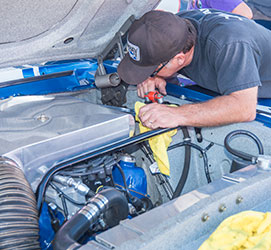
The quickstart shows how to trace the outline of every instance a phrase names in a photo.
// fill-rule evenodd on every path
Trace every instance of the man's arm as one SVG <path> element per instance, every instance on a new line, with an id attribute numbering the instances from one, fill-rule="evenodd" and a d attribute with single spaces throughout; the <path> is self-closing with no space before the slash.
<path id="1" fill-rule="evenodd" d="M 144 125 L 153 129 L 160 127 L 160 128 L 183 126 L 194 126 L 199 127 L 216 126 L 233 123 L 249 121 L 254 120 L 256 115 L 257 95 L 258 87 L 254 87 L 248 89 L 237 91 L 225 96 L 220 96 L 206 102 L 194 104 L 188 104 L 178 107 L 171 107 L 159 104 L 152 104 L 146 105 L 140 109 L 139 117 L 143 124 Z"/>
<path id="2" fill-rule="evenodd" d="M 252 11 L 248 5 L 244 2 L 241 3 L 232 10 L 232 13 L 238 14 L 246 17 L 250 19 L 254 18 L 253 17 L 253 15 Z"/>

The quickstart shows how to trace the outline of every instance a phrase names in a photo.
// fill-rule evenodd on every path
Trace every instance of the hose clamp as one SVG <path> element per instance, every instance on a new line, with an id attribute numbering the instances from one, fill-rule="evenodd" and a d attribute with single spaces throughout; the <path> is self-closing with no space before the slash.
<path id="1" fill-rule="evenodd" d="M 98 207 L 94 204 L 89 204 L 87 205 L 81 209 L 78 213 L 82 214 L 83 215 L 87 218 L 88 221 L 91 221 L 95 219 L 95 217 L 98 217 L 100 212 Z"/>
<path id="2" fill-rule="evenodd" d="M 101 194 L 97 194 L 92 201 L 93 203 L 94 201 L 96 205 L 103 211 L 104 211 L 108 203 L 109 202 L 107 198 Z"/>

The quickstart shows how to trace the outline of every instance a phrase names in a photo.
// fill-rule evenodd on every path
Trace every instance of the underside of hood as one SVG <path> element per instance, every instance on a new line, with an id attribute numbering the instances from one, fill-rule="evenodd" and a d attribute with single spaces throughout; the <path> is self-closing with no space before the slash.
<path id="1" fill-rule="evenodd" d="M 129 17 L 133 16 L 137 19 L 146 12 L 154 8 L 160 0 L 57 0 L 59 1 L 51 0 L 42 1 L 36 0 L 1 0 L 0 30 L 1 34 L 0 39 L 0 67 L 17 66 L 27 64 L 40 63 L 50 61 L 96 57 L 102 53 L 102 52 Z"/>

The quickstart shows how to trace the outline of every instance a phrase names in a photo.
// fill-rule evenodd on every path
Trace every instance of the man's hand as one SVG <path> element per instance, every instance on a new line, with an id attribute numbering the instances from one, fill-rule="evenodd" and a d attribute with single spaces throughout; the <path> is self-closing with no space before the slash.
<path id="1" fill-rule="evenodd" d="M 150 91 L 154 91 L 157 89 L 161 94 L 165 95 L 167 94 L 166 91 L 165 86 L 166 88 L 166 82 L 163 78 L 156 76 L 154 77 L 149 77 L 148 79 L 141 83 L 137 85 L 137 92 L 139 97 L 144 98 L 144 94 L 150 92 Z"/>
<path id="2" fill-rule="evenodd" d="M 142 107 L 140 110 L 138 115 L 143 125 L 152 129 L 161 128 L 173 128 L 179 126 L 178 121 L 178 107 L 173 107 L 161 104 L 153 103 L 154 104 L 149 104 Z"/>

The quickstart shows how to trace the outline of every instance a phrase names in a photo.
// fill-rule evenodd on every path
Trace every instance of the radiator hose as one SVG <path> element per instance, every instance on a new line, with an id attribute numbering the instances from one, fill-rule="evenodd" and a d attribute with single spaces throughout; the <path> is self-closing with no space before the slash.
<path id="1" fill-rule="evenodd" d="M 88 204 L 80 210 L 69 220 L 62 226 L 56 234 L 53 243 L 53 250 L 67 250 L 65 249 L 73 250 L 78 249 L 82 246 L 77 241 L 85 234 L 92 224 L 96 222 L 101 214 L 109 210 L 113 210 L 114 217 L 120 220 L 127 218 L 128 214 L 128 203 L 126 198 L 123 193 L 113 188 L 106 188 L 101 191 L 89 200 Z"/>
<path id="2" fill-rule="evenodd" d="M 32 250 L 40 249 L 39 240 L 39 235 L 38 212 L 36 206 L 36 202 L 34 194 L 29 184 L 20 168 L 16 164 L 16 163 L 6 158 L 0 157 L 0 249 L 10 250 L 13 249 L 19 249 Z"/>

